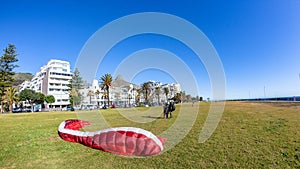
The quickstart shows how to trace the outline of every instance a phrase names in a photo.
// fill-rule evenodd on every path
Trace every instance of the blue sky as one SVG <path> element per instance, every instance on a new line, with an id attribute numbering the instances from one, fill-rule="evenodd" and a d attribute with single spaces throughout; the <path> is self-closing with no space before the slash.
<path id="1" fill-rule="evenodd" d="M 233 98 L 264 97 L 264 88 L 267 97 L 300 95 L 300 1 L 296 0 L 264 0 L 242 1 L 238 0 L 220 1 L 178 1 L 174 0 L 154 1 L 141 0 L 137 1 L 123 0 L 99 1 L 30 1 L 1 1 L 0 20 L 0 49 L 4 49 L 9 43 L 15 44 L 19 55 L 19 67 L 16 71 L 34 73 L 50 59 L 68 60 L 74 68 L 78 56 L 84 44 L 95 32 L 106 24 L 121 17 L 131 14 L 143 12 L 159 12 L 168 13 L 183 18 L 198 27 L 209 39 L 218 53 L 223 65 L 226 77 L 226 98 Z M 97 73 L 97 78 L 106 73 L 113 73 L 118 64 L 131 53 L 146 48 L 160 48 L 171 51 L 182 58 L 193 72 L 197 80 L 199 91 L 198 95 L 211 98 L 211 91 L 209 77 L 200 60 L 195 59 L 194 54 L 183 44 L 171 38 L 155 35 L 144 35 L 129 38 L 116 45 L 106 56 Z M 135 78 L 131 79 L 134 83 L 141 83 L 148 80 L 154 80 L 168 83 L 176 81 L 170 74 L 157 70 L 148 70 L 137 74 Z M 189 92 L 188 87 L 182 90 Z"/>

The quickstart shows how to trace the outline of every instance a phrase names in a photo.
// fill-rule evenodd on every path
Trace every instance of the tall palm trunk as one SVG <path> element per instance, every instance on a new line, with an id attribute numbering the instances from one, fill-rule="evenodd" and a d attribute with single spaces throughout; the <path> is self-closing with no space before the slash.
<path id="1" fill-rule="evenodd" d="M 110 101 L 109 90 L 109 86 L 106 87 L 107 92 L 108 102 L 108 107 L 110 107 Z"/>
<path id="2" fill-rule="evenodd" d="M 13 107 L 13 103 L 9 103 L 9 110 L 12 114 Z"/>

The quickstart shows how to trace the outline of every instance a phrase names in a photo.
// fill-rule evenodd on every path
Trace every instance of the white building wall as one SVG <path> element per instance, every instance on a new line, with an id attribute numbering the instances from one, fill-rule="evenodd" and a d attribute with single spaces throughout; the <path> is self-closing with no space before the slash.
<path id="1" fill-rule="evenodd" d="M 62 108 L 70 104 L 69 97 L 68 85 L 70 80 L 71 80 L 72 76 L 70 68 L 70 63 L 66 61 L 58 60 L 50 60 L 47 64 L 40 68 L 40 69 L 35 75 L 29 84 L 27 83 L 29 82 L 23 82 L 25 83 L 21 85 L 20 91 L 26 89 L 24 88 L 28 88 L 34 90 L 34 91 L 43 93 L 45 95 L 53 95 L 55 98 L 55 102 L 51 104 L 53 106 L 57 108 Z"/>
<path id="2" fill-rule="evenodd" d="M 135 103 L 135 99 L 138 93 L 137 90 L 133 90 L 133 84 L 128 85 L 130 86 L 118 86 L 110 87 L 109 96 L 110 94 L 110 102 L 116 105 L 117 106 L 125 106 L 132 105 Z M 99 87 L 99 82 L 96 80 L 94 80 L 91 85 L 85 85 L 84 89 L 81 89 L 80 92 L 82 94 L 83 98 L 81 104 L 83 106 L 88 106 L 93 107 L 98 106 L 102 106 L 105 102 L 107 105 L 107 99 L 103 98 L 103 93 L 106 92 Z M 169 99 L 175 96 L 175 94 L 181 92 L 180 86 L 181 85 L 176 83 L 168 84 L 163 84 L 159 82 L 151 81 L 151 85 L 150 86 L 151 90 L 151 94 L 149 100 L 154 103 L 158 103 L 166 102 L 168 101 L 163 91 L 163 88 L 168 88 L 169 92 L 168 97 Z M 158 98 L 155 92 L 155 87 L 160 87 L 160 92 L 159 99 L 160 99 L 158 102 Z M 88 91 L 93 91 L 95 95 L 91 97 L 91 101 L 88 95 Z M 141 95 L 140 102 L 144 102 L 144 98 L 142 93 Z M 97 89 L 98 91 L 99 89 L 100 93 L 98 96 L 96 93 Z"/>
<path id="3" fill-rule="evenodd" d="M 31 82 L 29 81 L 24 81 L 23 83 L 19 85 L 19 92 L 20 92 L 25 89 L 30 89 Z"/>
<path id="4" fill-rule="evenodd" d="M 69 89 L 68 84 L 69 84 L 72 77 L 70 66 L 69 62 L 65 61 L 57 60 L 50 60 L 46 66 L 47 76 L 44 76 L 46 81 L 46 84 L 44 80 L 45 87 L 44 85 L 45 93 L 43 94 L 47 93 L 47 95 L 52 95 L 54 96 L 56 101 L 51 105 L 57 106 L 64 107 L 70 104 L 69 97 Z"/>

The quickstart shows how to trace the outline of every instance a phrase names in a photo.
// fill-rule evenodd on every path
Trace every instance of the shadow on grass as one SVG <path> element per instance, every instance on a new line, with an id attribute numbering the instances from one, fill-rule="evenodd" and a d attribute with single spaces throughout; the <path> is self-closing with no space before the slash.
<path id="1" fill-rule="evenodd" d="M 159 117 L 153 116 L 142 116 L 140 117 L 146 118 L 159 119 L 163 119 L 163 117 L 157 116 Z"/>

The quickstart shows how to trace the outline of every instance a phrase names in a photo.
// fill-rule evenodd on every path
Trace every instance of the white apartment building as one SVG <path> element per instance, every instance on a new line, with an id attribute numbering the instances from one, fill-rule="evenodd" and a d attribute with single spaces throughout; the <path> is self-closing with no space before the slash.
<path id="1" fill-rule="evenodd" d="M 135 103 L 135 97 L 137 93 L 137 92 L 133 90 L 134 86 L 137 86 L 125 81 L 120 77 L 117 77 L 112 83 L 112 85 L 109 90 L 111 91 L 109 92 L 110 98 L 110 104 L 114 104 L 116 106 L 120 106 L 122 107 L 131 105 Z M 104 93 L 107 93 L 102 89 L 100 88 L 98 80 L 93 80 L 92 84 L 86 84 L 85 83 L 84 88 L 79 91 L 83 97 L 81 103 L 82 107 L 90 107 L 90 108 L 102 106 L 105 104 L 107 105 L 107 98 L 104 97 Z"/>
<path id="2" fill-rule="evenodd" d="M 82 106 L 86 106 L 91 107 L 98 106 L 102 105 L 102 104 L 105 100 L 102 98 L 103 92 L 99 86 L 98 81 L 99 80 L 93 80 L 92 84 L 84 84 L 84 85 L 83 89 L 80 89 L 79 91 L 82 96 L 81 104 Z M 100 92 L 99 93 L 99 94 L 96 93 Z"/>
<path id="3" fill-rule="evenodd" d="M 70 104 L 69 97 L 69 93 L 68 86 L 70 79 L 71 81 L 72 75 L 70 69 L 70 63 L 66 61 L 58 60 L 50 60 L 47 64 L 40 68 L 40 69 L 35 75 L 29 84 L 28 80 L 24 82 L 20 86 L 19 92 L 27 88 L 34 90 L 34 91 L 43 93 L 45 96 L 49 95 L 53 95 L 55 98 L 55 102 L 51 104 L 52 108 L 63 108 Z"/>
<path id="4" fill-rule="evenodd" d="M 119 75 L 112 83 L 109 94 L 110 98 L 110 104 L 114 104 L 115 106 L 122 107 L 127 107 L 135 104 L 137 95 L 138 95 L 138 91 L 141 87 L 126 81 Z M 181 92 L 180 84 L 176 83 L 166 84 L 162 84 L 161 82 L 149 81 L 150 93 L 148 100 L 155 105 L 157 105 L 167 101 L 176 95 L 176 94 Z M 99 83 L 97 80 L 93 80 L 92 84 L 85 84 L 83 89 L 79 90 L 83 97 L 81 103 L 82 106 L 91 108 L 94 107 L 102 106 L 107 103 L 107 98 L 103 98 L 105 91 L 99 87 Z M 140 97 L 139 102 L 145 102 L 145 99 L 143 93 L 140 93 Z M 168 88 L 169 92 L 167 98 L 163 88 Z M 160 89 L 160 93 L 157 93 L 156 88 Z"/>
<path id="5" fill-rule="evenodd" d="M 19 94 L 22 90 L 26 89 L 30 89 L 31 81 L 24 81 L 23 83 L 19 85 L 19 90 L 18 88 Z"/>
<path id="6" fill-rule="evenodd" d="M 170 99 L 174 97 L 176 94 L 181 92 L 181 88 L 180 84 L 176 83 L 166 84 L 162 84 L 161 82 L 149 81 L 148 83 L 151 90 L 150 94 L 148 97 L 148 99 L 150 102 L 160 104 L 158 103 L 166 102 Z M 166 94 L 164 92 L 164 88 L 168 88 L 169 92 L 166 98 Z M 142 93 L 141 101 L 144 102 L 145 100 L 145 99 Z M 157 94 L 156 88 L 159 88 L 160 90 Z M 158 95 L 159 93 L 159 97 Z"/>

